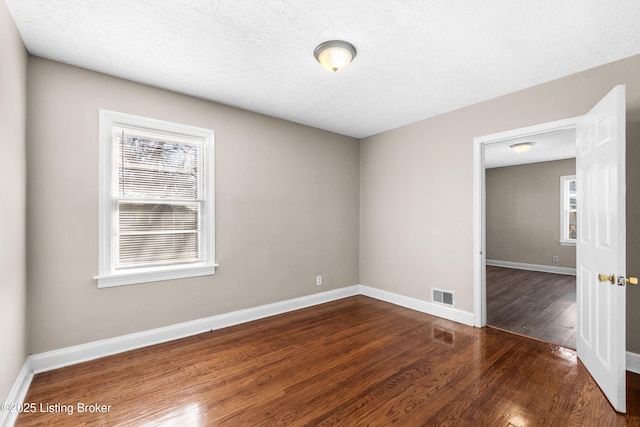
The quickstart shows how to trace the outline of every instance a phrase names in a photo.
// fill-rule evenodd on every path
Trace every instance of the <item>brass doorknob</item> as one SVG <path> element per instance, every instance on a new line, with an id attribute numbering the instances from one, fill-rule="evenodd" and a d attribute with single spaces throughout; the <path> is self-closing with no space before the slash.
<path id="1" fill-rule="evenodd" d="M 608 275 L 610 276 L 603 274 L 598 274 L 598 278 L 599 282 L 610 282 L 611 284 L 615 284 L 615 279 L 616 281 L 615 275 Z"/>
<path id="2" fill-rule="evenodd" d="M 620 276 L 618 283 L 620 286 L 624 286 L 625 283 L 629 285 L 638 285 L 638 278 L 632 276 L 628 277 Z M 616 284 L 616 276 L 612 275 L 598 274 L 598 278 L 599 282 L 609 282 L 612 284 Z"/>

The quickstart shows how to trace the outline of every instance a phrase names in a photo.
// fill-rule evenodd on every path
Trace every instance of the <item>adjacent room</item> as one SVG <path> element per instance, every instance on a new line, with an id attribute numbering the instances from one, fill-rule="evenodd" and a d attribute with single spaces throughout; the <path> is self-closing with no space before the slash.
<path id="1" fill-rule="evenodd" d="M 279 1 L 72 1 L 0 0 L 0 143 L 0 318 L 5 332 L 0 352 L 0 425 L 514 425 L 640 425 L 640 289 L 634 285 L 640 272 L 640 173 L 633 163 L 640 154 L 640 9 L 637 1 L 554 2 L 492 1 L 482 3 L 329 1 L 319 3 Z M 546 143 L 532 136 L 572 128 L 573 156 L 490 166 L 490 149 L 535 141 L 519 158 L 536 155 Z M 490 285 L 500 275 L 511 294 L 530 300 L 512 311 L 535 313 L 534 321 L 515 320 L 512 327 L 494 324 L 506 302 Z M 521 276 L 540 266 L 570 282 L 567 293 L 543 290 L 548 280 Z M 561 332 L 546 326 L 553 312 Z M 546 310 L 529 304 L 545 297 Z M 567 328 L 558 318 L 575 319 Z"/>
<path id="2" fill-rule="evenodd" d="M 487 251 L 487 324 L 499 328 L 569 348 L 576 349 L 577 306 L 576 295 L 576 226 L 577 222 L 576 175 L 576 132 L 573 128 L 489 144 L 485 150 Z"/>

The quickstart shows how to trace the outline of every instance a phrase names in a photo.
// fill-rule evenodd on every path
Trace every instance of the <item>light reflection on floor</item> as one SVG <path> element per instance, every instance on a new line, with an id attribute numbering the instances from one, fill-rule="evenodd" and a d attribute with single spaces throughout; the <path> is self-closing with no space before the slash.
<path id="1" fill-rule="evenodd" d="M 577 356 L 576 351 L 562 346 L 551 345 L 552 353 L 555 356 L 560 357 L 570 362 L 575 363 L 577 360 Z"/>
<path id="2" fill-rule="evenodd" d="M 180 426 L 199 427 L 201 425 L 201 420 L 200 405 L 196 403 L 193 403 L 187 406 L 171 412 L 159 418 L 150 421 L 140 426 L 143 427 L 167 427 Z"/>

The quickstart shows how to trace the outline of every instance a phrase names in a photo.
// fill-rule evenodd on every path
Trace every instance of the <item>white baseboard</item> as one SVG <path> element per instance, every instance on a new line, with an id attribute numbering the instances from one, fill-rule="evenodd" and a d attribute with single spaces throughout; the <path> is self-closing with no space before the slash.
<path id="1" fill-rule="evenodd" d="M 28 357 L 23 366 L 5 402 L 11 406 L 19 405 L 23 403 L 33 378 L 33 371 L 30 357 Z M 0 410 L 0 426 L 13 426 L 19 413 L 16 409 L 15 411 L 10 410 L 6 411 L 4 410 Z"/>
<path id="2" fill-rule="evenodd" d="M 629 352 L 627 350 L 626 357 L 626 370 L 637 374 L 640 374 L 640 354 Z"/>
<path id="3" fill-rule="evenodd" d="M 486 265 L 493 266 L 517 269 L 535 271 L 567 275 L 576 275 L 576 269 L 574 268 L 543 265 L 531 264 L 515 262 L 506 261 L 492 260 L 486 259 Z"/>
<path id="4" fill-rule="evenodd" d="M 450 320 L 470 326 L 474 326 L 474 315 L 471 313 L 431 302 L 401 295 L 378 289 L 360 285 L 360 294 L 404 307 L 432 315 Z"/>
<path id="5" fill-rule="evenodd" d="M 359 294 L 359 286 L 356 285 L 339 289 L 237 311 L 149 330 L 46 352 L 30 356 L 31 364 L 34 373 L 47 371 L 135 349 L 165 342 L 264 318 Z"/>
<path id="6" fill-rule="evenodd" d="M 201 319 L 97 341 L 37 354 L 30 356 L 30 364 L 34 373 L 39 373 L 131 350 L 161 343 L 264 318 L 360 294 L 436 316 L 468 325 L 473 326 L 474 315 L 470 313 L 441 305 L 361 285 L 356 285 L 339 289 L 223 314 Z"/>

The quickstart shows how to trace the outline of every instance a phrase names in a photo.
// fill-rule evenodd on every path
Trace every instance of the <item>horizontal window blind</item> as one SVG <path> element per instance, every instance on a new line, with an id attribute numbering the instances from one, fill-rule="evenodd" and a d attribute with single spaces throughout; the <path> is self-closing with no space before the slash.
<path id="1" fill-rule="evenodd" d="M 203 162 L 204 141 L 197 138 L 160 134 L 139 129 L 113 126 L 112 161 L 113 229 L 114 244 L 112 245 L 114 269 L 124 269 L 197 262 L 205 259 L 201 236 L 205 184 Z"/>

